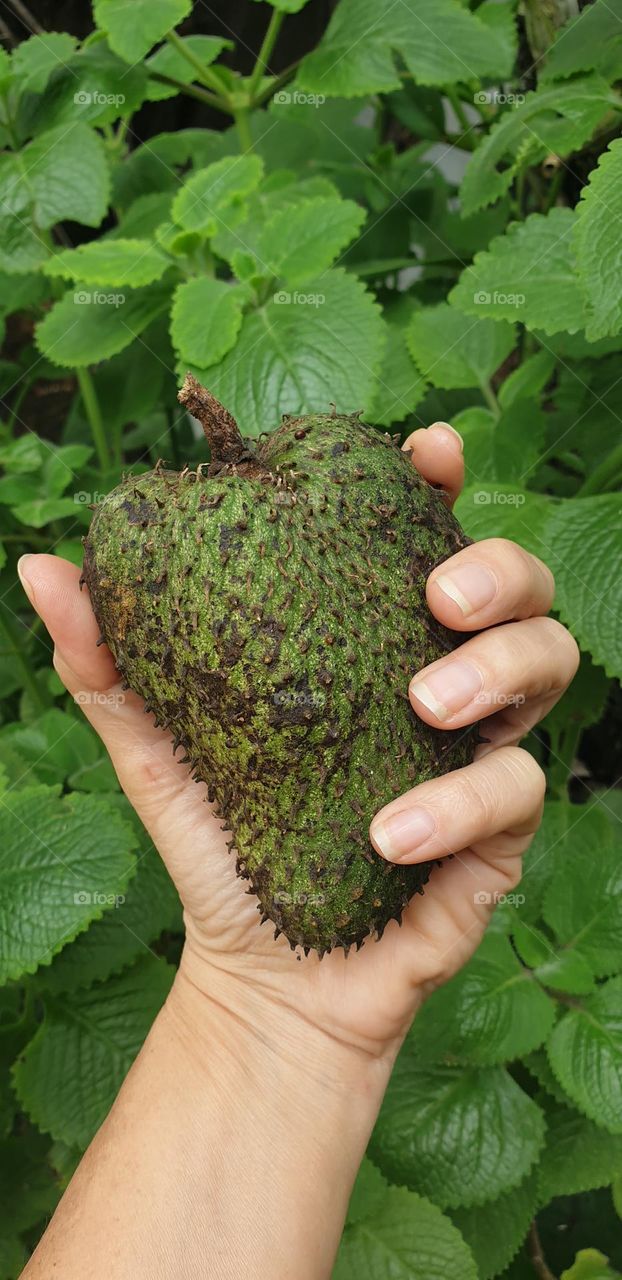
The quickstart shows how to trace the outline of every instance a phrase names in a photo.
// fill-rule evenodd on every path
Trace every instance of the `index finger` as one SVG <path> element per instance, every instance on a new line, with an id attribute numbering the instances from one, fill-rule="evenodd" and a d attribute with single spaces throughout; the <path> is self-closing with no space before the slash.
<path id="1" fill-rule="evenodd" d="M 501 538 L 494 538 L 472 544 L 455 554 L 435 568 L 427 580 L 426 591 L 428 605 L 435 616 L 449 628 L 460 631 L 477 630 L 505 622 L 547 614 L 553 602 L 555 586 L 553 575 L 544 563 L 515 543 Z"/>
<path id="2" fill-rule="evenodd" d="M 443 487 L 443 499 L 449 507 L 453 506 L 463 487 L 464 475 L 463 441 L 457 431 L 447 423 L 437 422 L 426 429 L 422 427 L 411 433 L 402 447 L 411 454 L 411 460 L 419 472 L 430 484 Z"/>

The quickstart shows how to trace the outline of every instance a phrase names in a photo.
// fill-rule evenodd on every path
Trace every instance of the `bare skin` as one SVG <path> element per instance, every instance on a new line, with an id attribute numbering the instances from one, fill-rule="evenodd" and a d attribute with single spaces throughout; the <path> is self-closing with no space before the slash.
<path id="1" fill-rule="evenodd" d="M 179 890 L 185 911 L 186 945 L 172 992 L 24 1274 L 25 1280 L 81 1280 L 86 1271 L 95 1280 L 179 1280 L 184 1277 L 323 1280 L 330 1275 L 349 1196 L 397 1051 L 423 998 L 466 963 L 484 934 L 497 895 L 509 892 L 520 880 L 522 856 L 541 818 L 544 775 L 518 741 L 558 700 L 577 669 L 577 647 L 562 625 L 545 616 L 553 599 L 553 580 L 548 568 L 513 544 L 493 539 L 460 552 L 434 571 L 427 584 L 428 605 L 440 622 L 474 636 L 459 651 L 414 674 L 409 692 L 415 710 L 428 724 L 451 729 L 486 718 L 486 737 L 472 765 L 414 789 L 385 807 L 372 823 L 371 838 L 380 856 L 412 862 L 455 854 L 407 909 L 401 929 L 392 922 L 379 943 L 368 942 L 358 954 L 297 959 L 283 938 L 275 942 L 268 926 L 260 928 L 255 904 L 236 878 L 220 824 L 204 802 L 204 792 L 173 759 L 169 737 L 144 717 L 141 699 L 130 693 L 119 706 L 101 699 L 82 708 L 108 749 L 123 789 L 148 829 Z M 78 591 L 79 570 L 54 556 L 25 556 L 20 567 L 23 585 L 54 640 L 56 668 L 70 693 L 117 690 L 120 681 L 108 650 L 94 647 L 99 632 L 86 593 Z M 406 445 L 418 470 L 455 500 L 463 481 L 462 442 L 445 423 L 413 433 Z"/>

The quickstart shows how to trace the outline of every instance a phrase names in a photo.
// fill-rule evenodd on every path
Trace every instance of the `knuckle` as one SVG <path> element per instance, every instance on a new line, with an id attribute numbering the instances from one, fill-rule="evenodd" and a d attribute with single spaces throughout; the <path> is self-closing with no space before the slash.
<path id="1" fill-rule="evenodd" d="M 482 830 L 486 830 L 496 819 L 500 811 L 501 797 L 492 777 L 486 770 L 482 770 L 475 780 L 470 774 L 468 770 L 461 779 L 460 807 L 469 815 L 469 820 Z"/>
<path id="2" fill-rule="evenodd" d="M 543 802 L 546 790 L 546 775 L 534 757 L 526 750 L 519 746 L 508 746 L 499 750 L 500 763 L 509 774 L 513 785 L 529 792 L 530 796 L 538 803 Z"/>
<path id="3" fill-rule="evenodd" d="M 541 619 L 541 623 L 543 624 L 558 652 L 561 665 L 561 677 L 557 682 L 562 689 L 575 676 L 580 660 L 580 652 L 578 644 L 565 626 L 555 618 L 547 616 Z"/>

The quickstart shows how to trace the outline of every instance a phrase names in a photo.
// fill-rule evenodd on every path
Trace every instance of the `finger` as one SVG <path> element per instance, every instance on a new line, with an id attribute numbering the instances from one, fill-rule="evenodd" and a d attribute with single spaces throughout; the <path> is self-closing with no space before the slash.
<path id="1" fill-rule="evenodd" d="M 554 705 L 575 675 L 579 661 L 579 647 L 564 626 L 552 618 L 540 617 L 497 627 L 468 640 L 452 654 L 429 665 L 414 677 L 408 690 L 414 710 L 428 724 L 436 728 L 455 729 L 495 714 L 501 709 L 512 707 L 520 708 L 523 733 Z"/>
<path id="2" fill-rule="evenodd" d="M 524 619 L 548 612 L 553 602 L 555 585 L 552 573 L 544 563 L 516 544 L 504 539 L 494 538 L 477 543 L 464 549 L 445 561 L 433 571 L 427 581 L 426 594 L 429 607 L 436 617 L 447 626 L 456 630 L 478 630 L 501 622 Z"/>
<path id="3" fill-rule="evenodd" d="M 438 422 L 425 429 L 419 429 L 413 432 L 404 443 L 403 450 L 411 452 L 412 462 L 423 477 L 432 485 L 441 486 L 445 492 L 444 501 L 451 507 L 458 497 L 464 482 L 464 463 L 462 438 L 448 423 Z"/>
<path id="4" fill-rule="evenodd" d="M 416 863 L 446 856 L 504 833 L 505 837 L 518 837 L 525 847 L 540 821 L 545 791 L 544 774 L 532 756 L 521 748 L 503 747 L 466 767 L 422 784 L 382 809 L 373 820 L 370 829 L 371 840 L 378 852 L 390 862 Z M 511 841 L 512 853 L 516 854 L 515 841 Z"/>
<path id="5" fill-rule="evenodd" d="M 106 746 L 123 789 L 158 845 L 181 842 L 185 830 L 190 831 L 198 819 L 205 825 L 210 813 L 203 804 L 204 788 L 188 785 L 188 770 L 173 756 L 170 735 L 155 726 L 151 718 L 144 714 L 144 703 L 137 695 L 123 690 L 111 655 L 106 646 L 97 647 L 99 629 L 91 608 L 88 591 L 79 589 L 80 569 L 53 555 L 33 555 L 22 558 L 19 568 L 20 576 L 29 599 L 46 625 L 55 645 L 54 665 L 59 675 Z"/>

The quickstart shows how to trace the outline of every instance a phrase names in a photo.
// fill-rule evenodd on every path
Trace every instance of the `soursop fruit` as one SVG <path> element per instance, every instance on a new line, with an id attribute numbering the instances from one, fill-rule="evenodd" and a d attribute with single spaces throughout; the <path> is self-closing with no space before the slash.
<path id="1" fill-rule="evenodd" d="M 425 581 L 433 566 L 469 542 L 437 492 L 419 476 L 393 439 L 361 423 L 358 415 L 323 414 L 289 417 L 259 445 L 243 440 L 232 416 L 189 374 L 178 398 L 202 423 L 211 448 L 211 462 L 178 473 L 161 468 L 124 481 L 97 507 L 85 545 L 84 576 L 103 635 L 127 684 L 143 697 L 197 779 L 204 781 L 229 833 L 240 876 L 249 880 L 260 910 L 292 944 L 323 953 L 335 947 L 347 948 L 396 919 L 430 875 L 430 865 L 388 865 L 373 849 L 367 832 L 374 812 L 420 781 L 469 763 L 474 752 L 474 733 L 433 731 L 417 718 L 407 698 L 408 681 L 417 670 L 452 649 L 461 640 L 434 620 L 425 603 Z"/>

